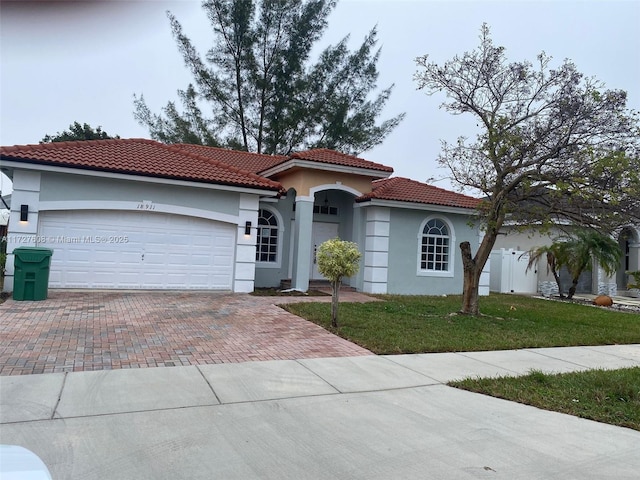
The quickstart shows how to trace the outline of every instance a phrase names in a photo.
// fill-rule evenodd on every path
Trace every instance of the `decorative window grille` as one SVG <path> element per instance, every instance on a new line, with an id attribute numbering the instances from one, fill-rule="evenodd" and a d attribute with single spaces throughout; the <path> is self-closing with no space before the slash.
<path id="1" fill-rule="evenodd" d="M 436 219 L 431 219 L 426 224 L 422 233 L 420 264 L 420 269 L 427 271 L 449 271 L 450 239 L 449 230 L 447 226 L 442 220 Z"/>
<path id="2" fill-rule="evenodd" d="M 277 262 L 278 246 L 278 225 L 276 216 L 268 210 L 260 209 L 258 213 L 257 243 L 256 248 L 256 261 L 273 263 Z"/>

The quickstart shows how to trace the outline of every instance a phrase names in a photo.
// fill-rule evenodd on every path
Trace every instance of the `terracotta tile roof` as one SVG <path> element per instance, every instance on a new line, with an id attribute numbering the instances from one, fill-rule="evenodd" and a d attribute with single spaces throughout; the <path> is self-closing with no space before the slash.
<path id="1" fill-rule="evenodd" d="M 436 205 L 473 209 L 477 207 L 480 201 L 479 199 L 433 186 L 403 177 L 391 177 L 393 178 L 383 179 L 372 182 L 373 189 L 371 193 L 366 194 L 356 199 L 358 203 L 376 199 Z"/>
<path id="2" fill-rule="evenodd" d="M 394 168 L 368 161 L 358 157 L 327 149 L 313 149 L 308 151 L 297 152 L 290 155 L 290 158 L 337 165 L 362 168 L 392 173 Z"/>
<path id="3" fill-rule="evenodd" d="M 260 154 L 206 146 L 201 145 L 181 144 L 175 144 L 174 146 L 191 153 L 195 154 L 251 172 L 258 173 L 278 164 L 286 160 L 289 157 L 281 155 L 272 155 Z"/>
<path id="4" fill-rule="evenodd" d="M 282 188 L 280 184 L 245 170 L 189 152 L 176 146 L 171 146 L 147 139 L 114 139 L 109 140 L 79 141 L 5 147 L 0 147 L 0 156 L 4 159 L 32 163 L 110 172 L 176 179 L 207 183 L 230 185 L 280 191 Z"/>

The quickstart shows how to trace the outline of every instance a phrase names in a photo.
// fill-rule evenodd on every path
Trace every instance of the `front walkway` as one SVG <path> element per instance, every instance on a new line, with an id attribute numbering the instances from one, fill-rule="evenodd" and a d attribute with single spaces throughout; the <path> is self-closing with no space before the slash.
<path id="1" fill-rule="evenodd" d="M 256 360 L 272 360 L 369 355 L 369 351 L 336 336 L 316 325 L 276 307 L 275 303 L 310 301 L 330 301 L 330 297 L 256 297 L 244 294 L 189 292 L 88 292 L 53 290 L 46 301 L 32 302 L 17 302 L 10 299 L 0 306 L 0 375 L 13 375 L 151 367 L 233 363 Z M 371 297 L 352 292 L 345 292 L 340 295 L 342 301 L 369 301 Z"/>

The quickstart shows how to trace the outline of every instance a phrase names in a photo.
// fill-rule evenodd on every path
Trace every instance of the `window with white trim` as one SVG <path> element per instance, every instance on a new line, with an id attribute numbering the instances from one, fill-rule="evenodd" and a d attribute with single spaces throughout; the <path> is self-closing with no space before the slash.
<path id="1" fill-rule="evenodd" d="M 257 243 L 256 246 L 256 262 L 274 263 L 278 261 L 278 221 L 276 216 L 268 210 L 264 209 L 259 209 L 258 214 Z"/>
<path id="2" fill-rule="evenodd" d="M 420 254 L 420 263 L 419 270 L 427 272 L 448 272 L 450 269 L 450 254 L 451 238 L 448 226 L 445 222 L 440 219 L 435 218 L 427 221 L 423 229 L 421 237 Z"/>

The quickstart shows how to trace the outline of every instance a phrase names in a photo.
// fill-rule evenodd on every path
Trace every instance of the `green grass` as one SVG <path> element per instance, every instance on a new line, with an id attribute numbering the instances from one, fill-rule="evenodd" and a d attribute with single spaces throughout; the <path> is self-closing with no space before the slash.
<path id="1" fill-rule="evenodd" d="M 640 315 L 566 302 L 557 302 L 521 296 L 494 294 L 481 298 L 481 317 L 475 317 L 451 314 L 460 309 L 461 296 L 434 297 L 426 296 L 379 296 L 382 301 L 365 303 L 341 303 L 339 313 L 340 328 L 335 333 L 378 354 L 387 354 L 493 350 L 541 347 L 640 343 Z M 330 324 L 330 305 L 326 303 L 293 303 L 282 307 L 331 331 Z"/>
<path id="2" fill-rule="evenodd" d="M 474 392 L 486 394 L 548 410 L 555 411 L 614 425 L 640 430 L 640 367 L 615 370 L 599 370 L 551 375 L 535 371 L 523 377 L 506 377 L 486 379 L 468 379 L 448 384 Z"/>

